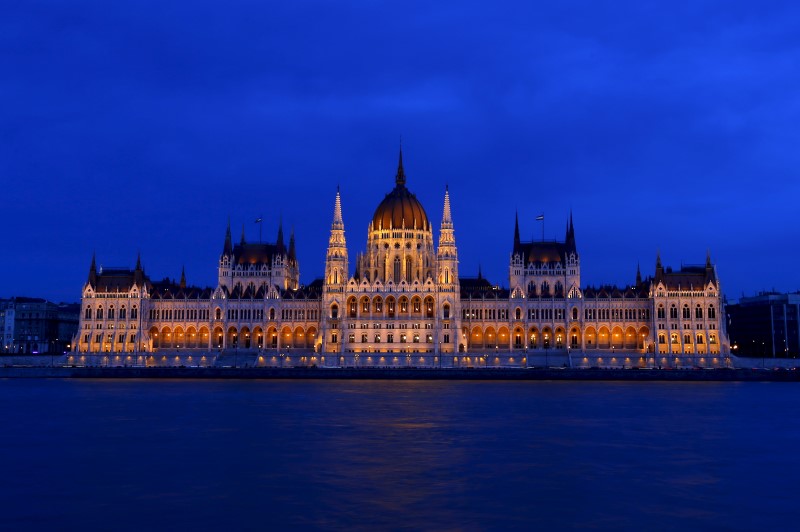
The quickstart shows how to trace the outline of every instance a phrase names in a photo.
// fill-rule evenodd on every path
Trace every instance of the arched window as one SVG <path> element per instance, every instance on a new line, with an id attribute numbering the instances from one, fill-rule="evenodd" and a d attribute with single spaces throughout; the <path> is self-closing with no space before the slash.
<path id="1" fill-rule="evenodd" d="M 701 305 L 697 304 L 696 309 L 695 315 L 696 319 L 702 319 L 703 317 L 703 313 Z"/>
<path id="2" fill-rule="evenodd" d="M 331 307 L 331 318 L 334 319 L 338 319 L 338 305 L 334 304 Z"/>
<path id="3" fill-rule="evenodd" d="M 445 284 L 449 283 L 450 281 L 450 270 L 446 269 L 444 271 L 444 280 Z"/>
<path id="4" fill-rule="evenodd" d="M 697 334 L 696 339 L 696 343 L 698 344 L 702 344 L 704 343 L 703 336 L 702 334 Z"/>
<path id="5" fill-rule="evenodd" d="M 102 306 L 98 307 L 98 308 L 96 312 L 96 317 L 99 321 L 99 319 L 103 319 L 103 308 Z"/>
<path id="6" fill-rule="evenodd" d="M 269 313 L 269 318 L 270 320 L 274 320 L 275 318 L 275 310 L 274 308 L 270 308 Z"/>
<path id="7" fill-rule="evenodd" d="M 563 286 L 561 282 L 560 281 L 556 283 L 555 288 L 555 296 L 558 297 L 563 297 Z"/>
<path id="8" fill-rule="evenodd" d="M 658 319 L 665 319 L 666 314 L 663 305 L 659 305 L 658 309 L 657 310 L 657 315 Z"/>
<path id="9" fill-rule="evenodd" d="M 112 320 L 113 318 L 114 320 L 115 311 L 114 306 L 110 306 L 109 310 L 108 311 L 108 319 Z"/>
<path id="10" fill-rule="evenodd" d="M 708 318 L 711 319 L 715 319 L 716 316 L 715 309 L 714 305 L 709 305 L 708 310 Z"/>
<path id="11" fill-rule="evenodd" d="M 572 310 L 572 318 L 573 320 L 577 320 L 578 318 L 578 310 L 575 306 Z"/>
<path id="12" fill-rule="evenodd" d="M 531 281 L 528 285 L 528 295 L 531 296 L 535 296 L 537 291 L 535 282 Z"/>
<path id="13" fill-rule="evenodd" d="M 545 280 L 541 285 L 541 296 L 546 297 L 550 295 L 550 290 L 549 285 Z"/>
<path id="14" fill-rule="evenodd" d="M 134 305 L 131 310 L 131 319 L 137 319 L 138 317 L 138 310 L 137 306 Z"/>
<path id="15" fill-rule="evenodd" d="M 220 308 L 216 308 L 215 313 L 215 319 L 217 320 L 221 320 L 222 318 L 222 312 Z"/>
<path id="16" fill-rule="evenodd" d="M 402 279 L 401 274 L 401 262 L 399 257 L 395 257 L 393 265 L 393 279 L 395 283 L 399 283 Z"/>
<path id="17" fill-rule="evenodd" d="M 443 307 L 443 318 L 445 319 L 449 319 L 450 317 L 450 306 L 447 304 L 446 303 Z"/>
<path id="18" fill-rule="evenodd" d="M 658 339 L 659 337 L 659 344 L 666 344 L 666 339 L 665 334 L 659 334 Z"/>
<path id="19" fill-rule="evenodd" d="M 673 319 L 677 319 L 678 317 L 678 312 L 677 308 L 673 303 L 670 308 L 670 318 Z"/>
<path id="20" fill-rule="evenodd" d="M 515 319 L 517 320 L 521 320 L 521 316 L 522 312 L 520 308 L 516 308 L 515 311 Z"/>
<path id="21" fill-rule="evenodd" d="M 90 320 L 92 317 L 92 312 L 91 307 L 86 307 L 85 312 L 85 319 Z"/>
<path id="22" fill-rule="evenodd" d="M 411 257 L 407 257 L 406 260 L 406 281 L 407 283 L 411 283 L 412 281 L 413 265 Z"/>
<path id="23" fill-rule="evenodd" d="M 683 319 L 690 319 L 691 317 L 691 315 L 690 310 L 688 305 L 684 305 L 682 313 Z"/>
<path id="24" fill-rule="evenodd" d="M 351 299 L 349 305 L 349 314 L 351 318 L 355 318 L 357 314 L 357 305 L 355 299 Z"/>
<path id="25" fill-rule="evenodd" d="M 120 308 L 119 313 L 119 319 L 121 320 L 125 320 L 127 312 L 126 311 L 126 306 L 125 308 L 124 306 Z"/>

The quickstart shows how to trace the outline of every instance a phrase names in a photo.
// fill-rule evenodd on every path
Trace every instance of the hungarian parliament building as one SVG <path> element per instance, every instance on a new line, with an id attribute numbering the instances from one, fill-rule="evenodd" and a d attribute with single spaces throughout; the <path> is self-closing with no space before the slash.
<path id="1" fill-rule="evenodd" d="M 94 256 L 83 291 L 80 327 L 72 356 L 112 358 L 115 363 L 203 365 L 234 357 L 241 363 L 256 365 L 381 367 L 526 366 L 545 360 L 577 366 L 610 365 L 636 367 L 682 365 L 721 366 L 729 353 L 719 281 L 709 255 L 698 266 L 664 267 L 658 256 L 653 274 L 643 278 L 639 270 L 629 286 L 581 286 L 581 262 L 571 213 L 562 241 L 522 241 L 517 220 L 510 254 L 508 288 L 497 286 L 481 276 L 467 278 L 459 275 L 456 236 L 448 192 L 445 188 L 437 247 L 434 243 L 433 225 L 421 203 L 407 187 L 401 152 L 393 188 L 379 204 L 369 225 L 365 252 L 354 257 L 354 275 L 347 247 L 340 192 L 336 190 L 324 277 L 301 285 L 294 234 L 286 245 L 281 227 L 274 243 L 251 243 L 243 236 L 235 245 L 229 222 L 218 263 L 218 280 L 215 288 L 189 285 L 183 272 L 179 281 L 149 279 L 138 258 L 134 269 L 97 268 Z"/>

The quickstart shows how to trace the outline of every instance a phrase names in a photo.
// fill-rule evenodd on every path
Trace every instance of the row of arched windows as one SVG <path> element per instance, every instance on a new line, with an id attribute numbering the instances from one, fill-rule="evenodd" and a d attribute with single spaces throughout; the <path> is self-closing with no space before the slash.
<path id="1" fill-rule="evenodd" d="M 684 304 L 681 314 L 683 319 L 691 319 L 691 310 L 688 304 Z M 714 305 L 710 304 L 707 309 L 706 316 L 709 319 L 716 319 L 716 311 Z M 670 319 L 678 319 L 679 313 L 676 305 L 672 304 L 669 309 Z M 695 308 L 694 318 L 698 319 L 703 319 L 703 308 L 699 303 Z M 663 305 L 659 305 L 657 312 L 658 319 L 665 319 L 666 315 L 666 311 Z"/>
<path id="2" fill-rule="evenodd" d="M 564 289 L 563 285 L 560 281 L 556 282 L 552 294 L 551 291 L 550 284 L 546 281 L 542 282 L 537 291 L 537 286 L 535 282 L 531 281 L 528 285 L 528 295 L 534 297 L 538 295 L 542 297 L 564 297 Z"/>
<path id="3" fill-rule="evenodd" d="M 115 312 L 115 308 L 113 305 L 109 307 L 106 313 L 104 313 L 104 309 L 101 304 L 94 313 L 95 319 L 99 320 L 106 319 L 111 320 L 118 319 L 123 320 L 127 319 L 127 310 L 125 306 L 120 307 L 118 312 Z M 131 308 L 130 315 L 130 319 L 138 319 L 138 309 L 135 305 Z M 93 312 L 92 308 L 87 306 L 84 315 L 85 319 L 92 320 Z"/>

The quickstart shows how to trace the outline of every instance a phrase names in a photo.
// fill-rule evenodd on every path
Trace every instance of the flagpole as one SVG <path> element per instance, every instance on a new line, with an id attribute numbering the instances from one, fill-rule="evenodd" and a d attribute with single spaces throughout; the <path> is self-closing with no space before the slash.
<path id="1" fill-rule="evenodd" d="M 535 219 L 536 221 L 540 221 L 542 224 L 542 242 L 544 242 L 544 214 L 539 214 Z"/>
<path id="2" fill-rule="evenodd" d="M 263 243 L 262 242 L 262 238 L 263 220 L 263 215 L 255 219 L 255 223 L 259 224 L 259 244 Z"/>

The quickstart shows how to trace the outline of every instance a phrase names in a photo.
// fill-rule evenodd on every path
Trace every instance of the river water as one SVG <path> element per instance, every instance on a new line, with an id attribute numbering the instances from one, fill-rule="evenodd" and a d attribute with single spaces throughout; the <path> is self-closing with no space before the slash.
<path id="1" fill-rule="evenodd" d="M 797 528 L 800 515 L 800 385 L 777 383 L 694 383 L 358 381 L 24 380 L 0 380 L 0 455 L 2 462 L 0 529 L 59 529 L 132 530 L 173 528 L 211 530 L 312 528 L 317 529 L 448 529 L 452 530 L 588 528 L 593 529 L 698 529 L 752 530 Z"/>

